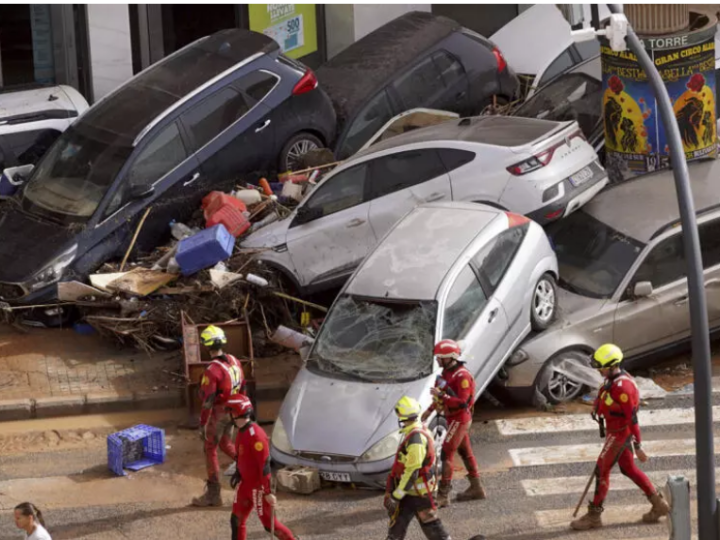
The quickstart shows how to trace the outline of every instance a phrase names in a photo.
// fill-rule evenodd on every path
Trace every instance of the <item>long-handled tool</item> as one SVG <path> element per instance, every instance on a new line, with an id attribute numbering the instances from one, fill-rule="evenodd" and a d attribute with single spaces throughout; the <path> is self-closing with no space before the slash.
<path id="1" fill-rule="evenodd" d="M 576 517 L 580 509 L 589 490 L 591 484 L 597 473 L 598 465 L 596 464 L 591 475 L 590 476 L 584 490 L 578 503 L 573 514 L 573 517 Z M 618 450 L 612 461 L 611 469 L 615 466 L 622 452 L 627 448 L 628 442 L 626 442 L 618 448 Z M 607 438 L 600 455 L 602 455 L 605 451 L 608 443 L 612 438 Z"/>

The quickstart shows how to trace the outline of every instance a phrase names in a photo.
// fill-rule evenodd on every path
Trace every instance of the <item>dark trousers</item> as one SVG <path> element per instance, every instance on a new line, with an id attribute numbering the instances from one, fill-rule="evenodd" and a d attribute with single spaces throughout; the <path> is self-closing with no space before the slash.
<path id="1" fill-rule="evenodd" d="M 405 540 L 408 528 L 413 519 L 417 517 L 422 530 L 425 536 L 429 540 L 451 540 L 450 536 L 437 516 L 437 511 L 433 509 L 429 498 L 407 495 L 400 502 L 394 515 L 390 519 L 387 540 Z"/>

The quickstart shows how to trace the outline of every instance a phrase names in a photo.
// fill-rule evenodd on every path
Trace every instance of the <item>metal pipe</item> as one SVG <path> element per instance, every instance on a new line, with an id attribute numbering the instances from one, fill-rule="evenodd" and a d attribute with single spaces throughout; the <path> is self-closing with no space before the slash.
<path id="1" fill-rule="evenodd" d="M 667 136 L 680 213 L 687 273 L 694 380 L 694 398 L 695 412 L 698 521 L 699 540 L 719 540 L 716 516 L 717 504 L 715 489 L 715 466 L 712 411 L 711 360 L 709 333 L 701 254 L 698 229 L 687 164 L 678 127 L 667 90 L 655 66 L 632 27 L 628 25 L 626 41 L 630 49 L 637 57 L 640 65 L 645 72 L 652 88 Z M 612 13 L 622 13 L 622 7 L 616 4 L 607 4 Z"/>

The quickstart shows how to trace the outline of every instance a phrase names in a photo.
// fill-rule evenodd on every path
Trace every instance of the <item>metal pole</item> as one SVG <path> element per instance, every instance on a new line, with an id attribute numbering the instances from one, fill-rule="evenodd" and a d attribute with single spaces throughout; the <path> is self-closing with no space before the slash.
<path id="1" fill-rule="evenodd" d="M 626 39 L 630 49 L 637 57 L 650 82 L 667 136 L 681 219 L 687 273 L 694 380 L 694 388 L 698 513 L 699 540 L 719 540 L 716 517 L 717 501 L 715 491 L 715 467 L 712 412 L 711 361 L 709 334 L 700 245 L 696 216 L 691 190 L 688 169 L 681 138 L 668 93 L 658 71 L 632 28 L 629 24 Z M 622 7 L 616 4 L 607 4 L 612 13 L 622 13 Z"/>

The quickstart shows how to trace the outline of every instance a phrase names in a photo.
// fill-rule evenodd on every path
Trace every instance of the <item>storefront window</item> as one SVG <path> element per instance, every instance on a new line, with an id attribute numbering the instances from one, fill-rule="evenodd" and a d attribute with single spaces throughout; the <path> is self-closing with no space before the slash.
<path id="1" fill-rule="evenodd" d="M 55 68 L 50 4 L 21 4 L 17 5 L 3 4 L 0 8 L 0 87 L 12 86 L 36 83 L 51 84 L 55 82 Z"/>

